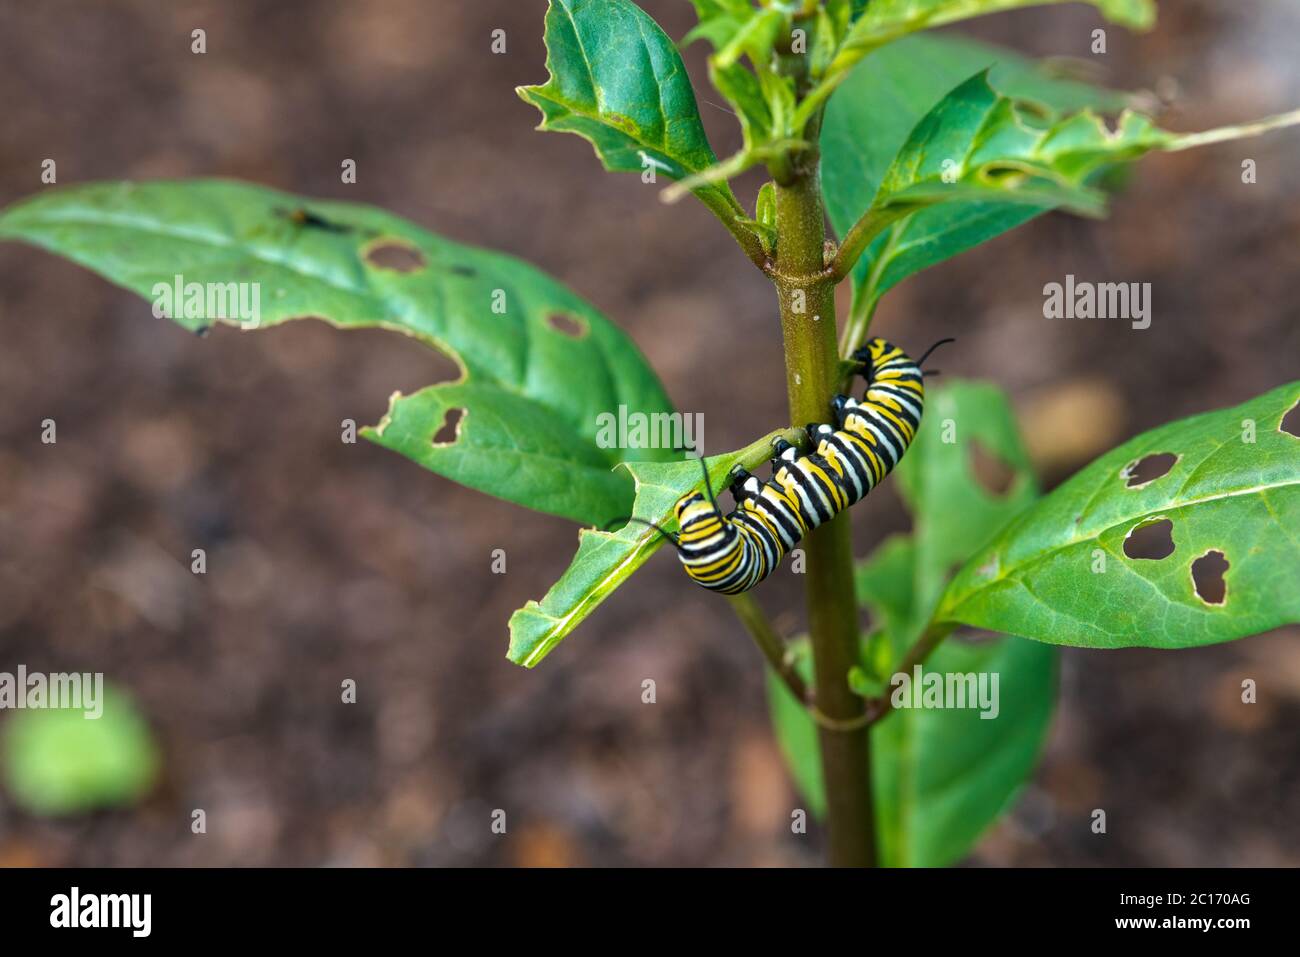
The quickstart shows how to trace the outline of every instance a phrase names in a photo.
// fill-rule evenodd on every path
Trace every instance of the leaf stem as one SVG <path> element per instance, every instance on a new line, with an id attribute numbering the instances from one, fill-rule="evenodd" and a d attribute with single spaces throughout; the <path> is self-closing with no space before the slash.
<path id="1" fill-rule="evenodd" d="M 770 264 L 758 235 L 746 227 L 742 222 L 746 217 L 745 210 L 728 190 L 722 191 L 712 186 L 698 187 L 692 191 L 717 217 L 730 233 L 753 264 L 762 271 L 766 271 Z"/>
<path id="2" fill-rule="evenodd" d="M 780 636 L 775 630 L 759 605 L 748 592 L 729 597 L 733 610 L 753 639 L 774 672 L 784 683 L 792 695 L 807 708 L 811 703 L 811 695 L 806 683 L 796 670 L 794 657 Z"/>
<path id="3" fill-rule="evenodd" d="M 945 638 L 955 629 L 952 624 L 938 624 L 931 621 L 921 636 L 889 674 L 893 675 L 901 673 L 909 674 L 916 665 L 923 663 Z M 867 709 L 868 725 L 873 725 L 893 711 L 892 695 L 887 693 L 879 698 L 872 700 Z"/>
<path id="4" fill-rule="evenodd" d="M 834 866 L 872 866 L 875 860 L 873 798 L 870 771 L 869 733 L 863 721 L 865 702 L 848 687 L 848 672 L 859 660 L 857 609 L 853 586 L 850 529 L 847 516 L 843 515 L 813 531 L 805 541 L 808 619 L 813 661 L 815 705 L 828 722 L 819 722 L 818 739 L 827 797 L 827 822 L 830 863 Z M 789 183 L 776 183 L 777 267 L 772 277 L 779 296 L 785 352 L 788 398 L 792 427 L 827 420 L 829 401 L 839 377 L 834 288 L 824 261 L 825 217 L 818 174 L 818 155 L 814 149 L 793 156 Z"/>
<path id="5" fill-rule="evenodd" d="M 847 232 L 830 269 L 832 280 L 837 283 L 847 277 L 862 254 L 876 237 L 887 228 L 916 211 L 922 204 L 898 203 L 879 208 L 869 209 Z"/>

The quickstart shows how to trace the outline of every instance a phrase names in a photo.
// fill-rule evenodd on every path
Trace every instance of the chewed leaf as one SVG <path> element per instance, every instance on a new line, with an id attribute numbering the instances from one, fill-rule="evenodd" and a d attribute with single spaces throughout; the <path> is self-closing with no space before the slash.
<path id="1" fill-rule="evenodd" d="M 1300 533 L 1300 442 L 1280 427 L 1286 412 L 1300 400 L 1300 382 L 1294 382 L 1238 406 L 1177 421 L 1145 433 L 1098 459 L 1021 515 L 969 561 L 947 589 L 937 613 L 938 620 L 1003 631 L 1051 643 L 1089 647 L 1189 647 L 1236 639 L 1300 620 Z M 1155 475 L 1135 484 L 1138 474 Z M 1156 456 L 1163 471 L 1150 467 Z"/>
<path id="2" fill-rule="evenodd" d="M 657 531 L 631 521 L 618 531 L 583 529 L 579 531 L 579 549 L 570 566 L 540 601 L 530 601 L 511 616 L 510 623 L 511 638 L 508 658 L 517 664 L 532 668 L 657 550 L 663 541 Z M 631 515 L 671 530 L 673 505 L 688 491 L 703 487 L 703 473 L 698 459 L 658 463 L 629 463 L 626 467 L 636 481 L 636 499 Z M 803 438 L 798 431 L 782 431 L 773 433 L 739 451 L 706 459 L 711 483 L 716 493 L 722 494 L 728 473 L 736 463 L 751 469 L 770 458 L 772 441 L 779 436 L 794 444 Z"/>
<path id="3" fill-rule="evenodd" d="M 633 482 L 615 466 L 631 459 L 665 459 L 673 453 L 660 449 L 625 449 L 598 442 L 602 417 L 618 416 L 620 408 L 651 415 L 672 411 L 663 387 L 629 338 L 574 293 L 534 268 L 508 256 L 446 240 L 384 211 L 355 204 L 310 200 L 247 184 L 202 180 L 138 184 L 93 184 L 49 191 L 0 213 L 0 238 L 20 239 L 68 257 L 148 299 L 165 300 L 163 312 L 184 328 L 203 330 L 216 321 L 261 328 L 300 318 L 317 317 L 341 328 L 381 328 L 401 332 L 455 359 L 459 378 L 392 398 L 384 420 L 363 435 L 452 480 L 512 502 L 582 522 L 603 523 L 628 512 Z M 190 290 L 237 289 L 244 295 L 222 297 L 256 307 L 252 316 L 187 308 Z"/>

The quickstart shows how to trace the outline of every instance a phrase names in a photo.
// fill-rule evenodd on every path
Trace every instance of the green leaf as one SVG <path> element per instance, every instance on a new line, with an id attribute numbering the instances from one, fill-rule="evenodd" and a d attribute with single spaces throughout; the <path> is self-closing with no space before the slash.
<path id="1" fill-rule="evenodd" d="M 1230 640 L 1300 621 L 1300 592 L 1296 585 L 1300 554 L 1300 438 L 1282 429 L 1283 416 L 1300 402 L 1300 381 L 1274 390 L 1237 407 L 1202 414 L 1151 430 L 1101 457 L 1029 509 L 968 562 L 948 588 L 936 616 L 944 621 L 998 630 L 1056 644 L 1106 648 L 1136 646 L 1182 648 Z M 1167 531 L 1174 550 L 1162 558 L 1128 557 L 1124 543 L 1135 529 L 1154 522 Z M 1197 594 L 1193 566 L 1213 572 L 1216 552 L 1229 564 L 1220 581 L 1227 591 L 1216 597 L 1208 574 L 1205 597 Z M 1132 470 L 1141 459 L 1167 453 L 1178 458 L 1160 477 Z"/>
<path id="2" fill-rule="evenodd" d="M 317 317 L 341 328 L 383 328 L 403 333 L 456 359 L 461 377 L 391 399 L 387 416 L 364 436 L 447 478 L 515 503 L 582 522 L 604 523 L 630 510 L 633 483 L 614 467 L 630 458 L 667 459 L 671 450 L 601 448 L 600 426 L 623 408 L 652 415 L 672 410 L 662 387 L 631 341 L 587 303 L 544 274 L 514 258 L 445 240 L 391 214 L 359 205 L 305 199 L 250 185 L 218 180 L 139 184 L 95 184 L 49 191 L 0 213 L 0 238 L 23 240 L 67 257 L 152 300 L 175 283 L 240 283 L 259 292 L 261 328 L 298 318 Z M 433 444 L 449 410 L 465 409 L 455 440 Z M 202 329 L 218 319 L 174 309 L 174 321 L 187 329 Z M 396 253 L 406 271 L 393 267 Z"/>
<path id="3" fill-rule="evenodd" d="M 909 623 L 908 635 L 919 635 L 949 578 L 972 554 L 1038 498 L 1039 490 L 1006 393 L 992 384 L 953 379 L 928 394 L 921 426 L 913 443 L 897 468 L 898 488 L 914 519 L 916 618 Z M 1001 468 L 1007 483 L 1004 490 L 994 491 L 981 482 L 978 467 Z"/>
<path id="4" fill-rule="evenodd" d="M 973 641 L 949 637 L 927 660 L 923 673 L 998 674 L 998 717 L 981 719 L 978 710 L 896 709 L 872 729 L 873 773 L 882 862 L 895 866 L 946 866 L 965 855 L 983 830 L 1007 808 L 1033 768 L 1047 732 L 1055 700 L 1056 655 L 1051 647 L 1010 637 L 996 637 Z M 855 572 L 859 597 L 883 631 L 883 641 L 865 645 L 856 684 L 865 692 L 870 681 L 892 690 L 891 671 L 922 634 L 953 563 L 962 561 L 1037 496 L 1036 486 L 1005 395 L 992 385 L 955 381 L 929 395 L 920 432 L 898 469 L 900 489 L 915 518 L 914 535 L 889 537 Z M 769 697 L 780 741 L 796 782 L 816 814 L 825 806 L 813 721 L 779 682 L 769 681 Z M 1011 478 L 1006 492 L 993 496 L 981 484 L 973 467 L 976 445 L 1007 465 Z"/>
<path id="5" fill-rule="evenodd" d="M 1147 117 L 1125 110 L 1112 131 L 1091 109 L 1063 116 L 1040 103 L 1031 107 L 995 90 L 983 71 L 953 89 L 920 120 L 885 172 L 866 221 L 874 226 L 864 233 L 853 229 L 845 236 L 846 255 L 851 257 L 869 241 L 877 243 L 856 272 L 861 288 L 855 308 L 868 308 L 883 291 L 907 273 L 956 252 L 959 245 L 933 227 L 951 231 L 954 224 L 944 206 L 973 203 L 975 219 L 966 218 L 956 236 L 962 243 L 999 225 L 1057 206 L 1096 216 L 1104 210 L 1105 196 L 1092 182 L 1103 169 L 1159 150 L 1170 151 L 1252 135 L 1300 121 L 1300 113 L 1194 134 L 1175 134 L 1160 129 Z M 917 255 L 907 256 L 918 237 L 910 230 L 910 219 L 898 219 L 899 212 L 918 218 L 933 211 L 936 219 L 923 221 L 920 239 L 928 243 Z M 990 203 L 1026 206 L 1024 213 L 1004 219 L 988 208 Z M 875 240 L 876 229 L 890 223 L 889 231 Z"/>
<path id="6" fill-rule="evenodd" d="M 159 772 L 160 756 L 147 724 L 126 693 L 101 686 L 103 700 L 94 706 L 85 698 L 86 708 L 47 708 L 11 711 L 3 726 L 3 774 L 6 787 L 17 805 L 34 814 L 63 815 L 132 804 L 151 789 Z M 27 694 L 27 688 L 18 688 L 19 694 Z M 99 707 L 99 717 L 90 717 Z"/>
<path id="7" fill-rule="evenodd" d="M 610 594 L 644 564 L 663 542 L 655 530 L 630 522 L 616 532 L 587 529 L 579 530 L 579 549 L 570 566 L 540 601 L 530 601 L 512 615 L 509 625 L 511 634 L 508 660 L 533 668 Z M 675 522 L 673 506 L 686 493 L 704 485 L 700 461 L 694 459 L 662 463 L 629 463 L 626 467 L 636 482 L 636 500 L 630 515 L 671 530 Z M 775 432 L 741 450 L 705 459 L 713 489 L 721 494 L 730 469 L 738 463 L 751 469 L 770 459 L 772 441 L 780 435 L 793 444 L 802 441 L 802 433 L 788 430 Z"/>
<path id="8" fill-rule="evenodd" d="M 928 202 L 980 200 L 1026 203 L 1037 206 L 1067 206 L 1077 211 L 1096 214 L 1104 208 L 1104 194 L 1089 188 L 1089 180 L 1105 166 L 1138 158 L 1153 150 L 1177 150 L 1203 142 L 1251 135 L 1295 121 L 1296 117 L 1281 117 L 1251 125 L 1227 127 L 1200 134 L 1180 135 L 1159 129 L 1148 117 L 1126 110 L 1120 116 L 1113 130 L 1092 110 L 1045 119 L 1040 108 L 1031 110 L 993 89 L 983 71 L 955 88 L 917 125 L 887 171 L 872 206 L 883 208 L 899 203 Z"/>
<path id="9" fill-rule="evenodd" d="M 1068 0 L 874 0 L 856 19 L 822 80 L 801 105 L 795 128 L 800 129 L 837 86 L 862 59 L 874 51 L 908 34 L 976 17 L 1022 7 L 1050 5 Z M 1155 22 L 1155 5 L 1153 0 L 1088 0 L 1107 19 L 1132 29 L 1146 30 Z"/>
<path id="10" fill-rule="evenodd" d="M 629 0 L 551 0 L 545 20 L 548 83 L 517 88 L 520 97 L 543 112 L 540 129 L 575 133 L 590 141 L 607 170 L 640 173 L 649 165 L 670 179 L 681 180 L 712 167 L 717 162 L 700 121 L 693 88 L 675 45 L 652 18 Z M 726 184 L 712 183 L 698 187 L 695 193 L 724 219 L 731 219 L 740 206 Z"/>
<path id="11" fill-rule="evenodd" d="M 980 70 L 992 67 L 990 81 L 993 87 L 1014 98 L 1034 102 L 1054 112 L 1076 111 L 1089 107 L 1113 113 L 1125 105 L 1124 95 L 1047 75 L 1037 64 L 1012 52 L 958 38 L 923 36 L 908 37 L 873 53 L 853 73 L 828 106 L 822 136 L 824 194 L 831 223 L 841 238 L 869 210 L 886 174 L 916 125 L 955 87 Z M 865 309 L 889 288 L 918 271 L 987 240 L 1040 214 L 1043 208 L 997 203 L 964 202 L 938 205 L 919 210 L 877 239 L 858 262 L 853 274 L 855 310 Z"/>

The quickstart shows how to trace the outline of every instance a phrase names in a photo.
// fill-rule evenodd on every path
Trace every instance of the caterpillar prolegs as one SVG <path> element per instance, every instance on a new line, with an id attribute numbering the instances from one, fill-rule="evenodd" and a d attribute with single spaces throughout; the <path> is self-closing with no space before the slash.
<path id="1" fill-rule="evenodd" d="M 766 483 L 739 467 L 732 472 L 730 488 L 737 506 L 728 516 L 722 514 L 711 492 L 692 491 L 677 501 L 674 508 L 680 530 L 674 541 L 686 573 L 701 586 L 727 595 L 748 591 L 768 576 L 802 537 L 865 497 L 897 465 L 917 433 L 924 407 L 924 375 L 920 366 L 941 340 L 916 361 L 885 339 L 872 338 L 852 356 L 868 383 L 862 401 L 838 394 L 830 401 L 834 425 L 816 423 L 805 427 L 811 452 L 805 454 L 781 439 L 774 444 L 773 475 Z"/>

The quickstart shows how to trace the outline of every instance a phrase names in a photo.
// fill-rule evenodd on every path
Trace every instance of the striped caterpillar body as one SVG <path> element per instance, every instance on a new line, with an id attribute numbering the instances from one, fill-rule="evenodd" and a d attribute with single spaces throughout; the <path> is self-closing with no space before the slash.
<path id="1" fill-rule="evenodd" d="M 730 489 L 737 503 L 735 510 L 724 517 L 712 497 L 695 490 L 679 499 L 674 509 L 680 530 L 675 543 L 687 574 L 702 587 L 727 595 L 747 591 L 766 578 L 803 536 L 862 499 L 896 466 L 917 433 L 924 406 L 924 378 L 920 366 L 898 347 L 875 337 L 853 355 L 868 383 L 862 401 L 836 394 L 830 405 L 835 425 L 813 424 L 806 429 L 812 453 L 805 454 L 781 439 L 774 444 L 773 477 L 764 483 L 741 467 L 732 471 Z"/>

